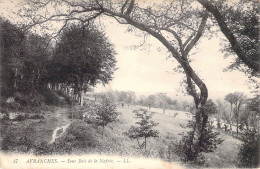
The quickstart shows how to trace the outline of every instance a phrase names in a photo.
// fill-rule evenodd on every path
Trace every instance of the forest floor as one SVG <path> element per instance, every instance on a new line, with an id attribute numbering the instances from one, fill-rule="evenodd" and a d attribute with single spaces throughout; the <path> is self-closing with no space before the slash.
<path id="1" fill-rule="evenodd" d="M 55 107 L 49 111 L 41 111 L 41 113 L 44 117 L 44 119 L 28 119 L 20 121 L 9 121 L 0 123 L 1 133 L 1 143 L 2 149 L 6 152 L 33 152 L 36 145 L 44 142 L 47 145 L 63 141 L 62 148 L 68 145 L 64 145 L 69 143 L 68 148 L 73 148 L 68 153 L 77 154 L 99 154 L 125 156 L 136 157 L 143 157 L 143 150 L 140 150 L 137 143 L 137 140 L 128 138 L 124 133 L 138 120 L 134 116 L 133 110 L 140 107 L 134 106 L 126 107 L 118 107 L 116 111 L 120 112 L 118 121 L 109 124 L 105 128 L 103 138 L 101 132 L 102 128 L 89 125 L 82 120 L 76 119 L 72 120 L 67 117 L 71 109 L 67 107 Z M 159 125 L 154 128 L 159 131 L 159 138 L 149 138 L 147 142 L 147 151 L 146 156 L 153 158 L 162 159 L 165 161 L 171 161 L 180 162 L 179 156 L 168 150 L 174 141 L 176 144 L 189 129 L 181 127 L 181 125 L 186 125 L 191 118 L 191 114 L 187 112 L 168 110 L 166 110 L 164 114 L 162 109 L 151 108 L 150 112 L 154 112 L 152 118 Z M 231 168 L 236 167 L 236 155 L 241 141 L 226 134 L 221 131 L 221 138 L 225 140 L 221 145 L 219 145 L 215 152 L 205 154 L 205 167 L 224 168 Z M 83 139 L 76 142 L 74 140 L 78 138 Z M 81 135 L 80 131 L 83 131 L 84 135 Z M 78 131 L 78 135 L 72 133 Z M 189 167 L 197 167 L 195 166 L 186 166 Z M 55 152 L 59 154 L 59 150 Z"/>

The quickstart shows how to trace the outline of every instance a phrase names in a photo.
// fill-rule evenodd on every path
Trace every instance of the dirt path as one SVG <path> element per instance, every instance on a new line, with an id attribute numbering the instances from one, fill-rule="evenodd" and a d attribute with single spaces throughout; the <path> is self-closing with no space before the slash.
<path id="1" fill-rule="evenodd" d="M 70 125 L 71 123 L 68 124 L 61 127 L 57 127 L 53 132 L 52 137 L 52 141 L 51 139 L 50 144 L 54 143 L 56 139 L 60 137 L 65 133 L 67 129 Z M 59 130 L 60 131 L 61 130 L 63 131 L 59 134 L 57 134 Z"/>
<path id="2" fill-rule="evenodd" d="M 50 142 L 49 142 L 50 144 L 54 143 L 56 139 L 64 135 L 64 134 L 72 122 L 70 118 L 69 120 L 67 113 L 69 110 L 70 109 L 62 108 L 58 108 L 55 112 L 55 116 L 57 120 L 57 126 L 54 130 L 52 134 L 52 137 Z"/>

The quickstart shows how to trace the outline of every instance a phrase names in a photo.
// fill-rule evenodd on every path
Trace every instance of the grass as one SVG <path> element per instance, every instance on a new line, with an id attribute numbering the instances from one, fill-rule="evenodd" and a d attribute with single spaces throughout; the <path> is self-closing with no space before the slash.
<path id="1" fill-rule="evenodd" d="M 41 111 L 41 115 L 44 116 L 44 119 L 27 119 L 23 121 L 11 122 L 12 121 L 0 123 L 1 131 L 1 139 L 8 136 L 16 141 L 8 147 L 8 152 L 20 152 L 24 150 L 23 152 L 28 152 L 37 150 L 41 155 L 48 151 L 59 154 L 67 153 L 72 154 L 87 154 L 91 153 L 98 154 L 114 155 L 138 157 L 145 157 L 137 144 L 137 140 L 133 139 L 132 140 L 122 133 L 126 131 L 138 120 L 134 116 L 133 110 L 137 108 L 136 106 L 130 106 L 129 108 L 125 107 L 118 107 L 116 111 L 120 112 L 119 121 L 108 124 L 105 128 L 104 135 L 102 139 L 102 128 L 97 126 L 88 124 L 82 120 L 74 119 L 65 133 L 65 135 L 61 137 L 52 145 L 47 145 L 50 141 L 55 128 L 69 123 L 72 121 L 68 117 L 71 110 L 67 108 L 52 108 L 51 111 L 47 110 Z M 151 119 L 160 124 L 153 129 L 159 130 L 160 138 L 150 138 L 147 140 L 148 158 L 160 158 L 166 161 L 179 161 L 178 156 L 170 151 L 171 142 L 179 141 L 188 129 L 183 128 L 179 125 L 185 125 L 190 118 L 183 112 L 168 110 L 163 114 L 163 110 L 152 108 L 151 111 L 155 113 Z M 221 135 L 225 140 L 217 149 L 214 153 L 205 154 L 206 164 L 207 167 L 214 167 L 223 168 L 235 167 L 238 147 L 241 143 L 240 141 L 222 132 Z M 22 140 L 25 145 L 17 143 Z M 34 145 L 31 147 L 26 147 L 26 144 Z M 178 113 L 176 117 L 170 116 L 176 113 Z M 27 139 L 23 139 L 25 135 Z M 4 143 L 2 139 L 0 143 Z"/>

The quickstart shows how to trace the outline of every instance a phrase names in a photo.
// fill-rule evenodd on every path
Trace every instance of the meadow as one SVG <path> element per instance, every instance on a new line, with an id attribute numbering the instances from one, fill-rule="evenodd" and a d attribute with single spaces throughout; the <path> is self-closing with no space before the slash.
<path id="1" fill-rule="evenodd" d="M 6 121 L 1 124 L 1 141 L 2 149 L 7 153 L 22 153 L 32 153 L 36 155 L 70 154 L 81 155 L 89 154 L 112 155 L 131 157 L 154 159 L 159 159 L 168 162 L 176 162 L 181 163 L 179 156 L 173 150 L 175 144 L 179 142 L 182 137 L 191 128 L 185 127 L 188 122 L 193 116 L 188 112 L 169 110 L 165 110 L 157 108 L 152 108 L 148 111 L 152 113 L 152 120 L 159 124 L 153 128 L 159 132 L 159 138 L 148 138 L 147 143 L 147 151 L 146 153 L 138 147 L 137 139 L 131 139 L 124 134 L 133 125 L 139 120 L 135 118 L 133 110 L 146 107 L 131 105 L 129 106 L 118 106 L 117 110 L 119 114 L 117 121 L 109 124 L 104 129 L 104 136 L 102 136 L 102 128 L 86 122 L 80 119 L 70 119 L 69 114 L 73 111 L 85 111 L 85 109 L 79 106 L 72 109 L 68 107 L 57 107 L 53 108 L 49 111 L 40 111 L 44 119 L 27 119 L 20 121 Z M 236 167 L 236 155 L 241 141 L 226 134 L 220 129 L 221 137 L 225 141 L 219 145 L 215 152 L 205 154 L 205 162 L 204 167 L 208 167 L 229 168 Z M 199 167 L 199 166 L 188 164 L 182 164 L 186 167 Z M 65 125 L 66 129 L 62 129 Z"/>

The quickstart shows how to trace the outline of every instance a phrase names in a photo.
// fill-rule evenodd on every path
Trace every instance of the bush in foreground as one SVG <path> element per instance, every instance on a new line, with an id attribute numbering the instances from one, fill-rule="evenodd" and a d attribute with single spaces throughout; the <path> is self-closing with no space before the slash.
<path id="1" fill-rule="evenodd" d="M 255 168 L 259 167 L 260 153 L 260 138 L 258 134 L 256 132 L 252 131 L 248 131 L 242 139 L 243 141 L 243 143 L 240 148 L 238 155 L 238 167 Z"/>
<path id="2" fill-rule="evenodd" d="M 135 110 L 133 111 L 138 119 L 140 119 L 141 120 L 135 123 L 138 125 L 134 126 L 131 126 L 131 127 L 128 131 L 123 134 L 127 135 L 127 136 L 132 139 L 136 139 L 139 147 L 141 151 L 144 147 L 145 154 L 146 153 L 147 143 L 147 139 L 151 137 L 159 137 L 159 131 L 153 129 L 153 127 L 157 126 L 158 124 L 159 123 L 155 123 L 152 119 L 151 121 L 152 115 L 153 114 L 149 113 L 146 109 L 138 109 L 140 110 Z M 138 140 L 142 138 L 145 140 L 142 142 L 139 141 L 141 140 Z"/>
<path id="3" fill-rule="evenodd" d="M 218 145 L 222 143 L 224 140 L 217 137 L 221 134 L 219 132 L 215 132 L 212 130 L 213 128 L 212 126 L 208 125 L 206 129 L 203 131 L 204 133 L 203 141 L 203 144 L 201 145 L 194 143 L 195 138 L 194 134 L 194 130 L 189 131 L 180 141 L 181 142 L 174 143 L 174 151 L 180 158 L 183 162 L 198 165 L 203 165 L 205 161 L 205 159 L 203 155 L 203 153 L 207 153 L 214 152 Z"/>

